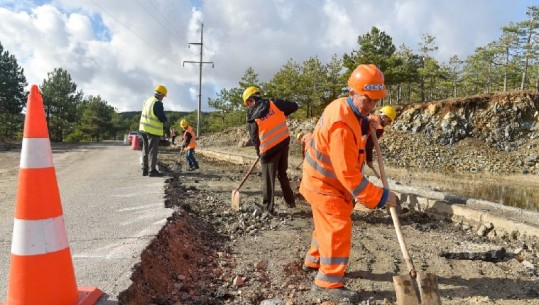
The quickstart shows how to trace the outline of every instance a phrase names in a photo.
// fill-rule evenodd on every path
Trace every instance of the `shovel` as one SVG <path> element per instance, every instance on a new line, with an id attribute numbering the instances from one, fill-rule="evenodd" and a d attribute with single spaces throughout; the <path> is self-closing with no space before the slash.
<path id="1" fill-rule="evenodd" d="M 260 155 L 255 161 L 245 176 L 236 189 L 232 191 L 231 198 L 231 208 L 234 210 L 238 211 L 240 206 L 240 195 L 239 191 L 242 186 L 246 180 L 252 172 L 256 166 L 260 158 Z"/>
<path id="2" fill-rule="evenodd" d="M 181 161 L 182 159 L 183 147 L 180 149 L 179 158 L 177 162 L 176 160 L 172 169 L 174 171 L 182 172 L 182 165 Z"/>
<path id="3" fill-rule="evenodd" d="M 302 158 L 302 161 L 294 168 L 297 170 L 299 170 L 300 166 L 303 164 L 304 160 Z"/>
<path id="4" fill-rule="evenodd" d="M 397 301 L 396 305 L 441 305 L 437 282 L 434 273 L 416 272 L 413 262 L 409 254 L 403 237 L 397 212 L 395 207 L 390 207 L 390 212 L 395 228 L 400 248 L 409 271 L 408 275 L 393 276 L 393 280 L 396 292 Z M 370 125 L 371 137 L 376 151 L 381 179 L 385 188 L 389 190 L 388 183 L 383 164 L 380 148 L 378 143 L 375 129 Z"/>

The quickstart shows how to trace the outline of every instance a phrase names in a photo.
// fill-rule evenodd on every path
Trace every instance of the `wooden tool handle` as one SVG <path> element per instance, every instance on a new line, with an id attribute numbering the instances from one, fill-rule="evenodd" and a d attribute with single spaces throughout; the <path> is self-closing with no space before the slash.
<path id="1" fill-rule="evenodd" d="M 413 262 L 410 256 L 405 243 L 403 235 L 402 235 L 400 223 L 397 212 L 395 207 L 389 207 L 391 216 L 393 221 L 397 236 L 398 241 L 405 261 L 409 270 L 409 274 L 414 278 L 416 277 L 416 273 Z M 373 141 L 377 156 L 377 160 L 379 167 L 381 179 L 384 187 L 389 190 L 389 187 L 383 163 L 380 148 L 378 142 L 375 128 L 372 126 L 370 126 L 370 132 L 372 141 Z"/>
<path id="2" fill-rule="evenodd" d="M 247 179 L 256 166 L 260 158 L 260 156 L 258 156 L 258 157 L 253 164 L 245 176 L 236 189 L 236 191 L 240 191 L 239 190 L 244 183 Z"/>

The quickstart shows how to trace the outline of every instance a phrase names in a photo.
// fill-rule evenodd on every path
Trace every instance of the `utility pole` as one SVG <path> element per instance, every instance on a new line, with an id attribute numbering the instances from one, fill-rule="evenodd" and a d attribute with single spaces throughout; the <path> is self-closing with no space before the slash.
<path id="1" fill-rule="evenodd" d="M 192 45 L 200 45 L 200 60 L 198 61 L 183 61 L 182 65 L 183 67 L 185 63 L 194 63 L 199 64 L 199 89 L 198 102 L 197 123 L 197 127 L 196 136 L 199 138 L 201 126 L 200 128 L 201 100 L 201 95 L 202 73 L 202 64 L 212 64 L 212 68 L 214 67 L 214 63 L 212 62 L 206 62 L 202 60 L 203 58 L 203 24 L 201 24 L 201 35 L 200 42 L 198 43 L 189 43 L 189 48 L 191 44 Z"/>

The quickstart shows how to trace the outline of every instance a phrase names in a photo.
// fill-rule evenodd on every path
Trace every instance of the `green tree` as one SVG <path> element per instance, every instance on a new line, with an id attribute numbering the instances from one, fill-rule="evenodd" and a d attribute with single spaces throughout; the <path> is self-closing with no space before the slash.
<path id="1" fill-rule="evenodd" d="M 401 103 L 402 100 L 407 100 L 411 102 L 417 99 L 415 96 L 419 94 L 416 86 L 422 82 L 418 72 L 422 65 L 422 60 L 420 56 L 416 54 L 409 48 L 403 44 L 399 48 L 394 55 L 395 57 L 399 58 L 401 64 L 395 67 L 394 72 L 397 88 L 396 93 L 397 103 Z"/>
<path id="2" fill-rule="evenodd" d="M 300 76 L 302 72 L 301 66 L 291 59 L 289 59 L 287 63 L 281 68 L 265 86 L 265 92 L 267 96 L 282 98 L 300 103 L 300 107 L 304 99 L 304 93 L 300 91 Z"/>
<path id="3" fill-rule="evenodd" d="M 466 94 L 487 93 L 491 91 L 491 87 L 493 76 L 493 65 L 496 51 L 492 49 L 492 45 L 484 47 L 476 48 L 475 53 L 469 57 L 466 61 L 463 78 L 471 88 L 468 88 Z"/>
<path id="4" fill-rule="evenodd" d="M 329 103 L 341 95 L 343 87 L 346 87 L 346 81 L 342 73 L 343 66 L 342 64 L 342 60 L 338 58 L 334 53 L 331 59 L 325 66 L 327 83 L 326 81 L 326 89 L 323 102 L 319 107 L 317 112 L 321 112 L 325 107 Z M 318 113 L 313 113 L 314 116 Z"/>
<path id="5" fill-rule="evenodd" d="M 299 78 L 299 82 L 300 88 L 297 89 L 302 93 L 301 103 L 301 108 L 303 108 L 306 113 L 306 118 L 314 116 L 314 110 L 320 108 L 326 96 L 329 85 L 327 66 L 322 64 L 317 57 L 311 57 L 303 62 L 302 72 Z"/>
<path id="6" fill-rule="evenodd" d="M 111 130 L 113 129 L 112 118 L 115 111 L 113 107 L 109 105 L 99 96 L 89 96 L 84 103 L 85 105 L 80 124 L 80 130 L 87 134 L 92 141 L 100 141 L 104 135 L 111 135 Z"/>
<path id="7" fill-rule="evenodd" d="M 528 16 L 528 20 L 523 21 L 518 24 L 520 30 L 519 33 L 520 39 L 523 45 L 522 52 L 523 50 L 523 62 L 522 77 L 520 89 L 524 90 L 527 79 L 528 69 L 531 60 L 536 60 L 539 56 L 539 6 L 532 6 L 527 9 L 526 15 Z M 537 88 L 539 91 L 539 79 L 537 82 Z"/>
<path id="8" fill-rule="evenodd" d="M 500 57 L 500 62 L 498 63 L 501 67 L 501 70 L 503 74 L 503 91 L 508 91 L 508 83 L 509 75 L 514 72 L 518 70 L 518 66 L 515 62 L 519 49 L 519 27 L 511 22 L 508 26 L 502 27 L 502 35 L 497 42 L 497 45 L 499 49 Z"/>
<path id="9" fill-rule="evenodd" d="M 44 80 L 41 88 L 45 106 L 45 110 L 48 123 L 49 131 L 52 141 L 62 142 L 65 136 L 75 130 L 78 119 L 77 112 L 77 105 L 81 102 L 83 95 L 82 91 L 77 91 L 77 85 L 73 82 L 69 73 L 65 70 L 61 68 L 57 68 L 47 74 L 48 78 Z"/>
<path id="10" fill-rule="evenodd" d="M 119 113 L 118 112 L 116 108 L 115 107 L 111 120 L 113 127 L 114 125 L 112 132 L 111 130 L 111 134 L 114 139 L 118 139 L 118 138 L 122 139 L 123 135 L 127 134 L 130 131 L 129 126 L 129 120 L 123 116 Z"/>
<path id="11" fill-rule="evenodd" d="M 258 79 L 258 75 L 252 67 L 248 67 L 244 73 L 244 74 L 239 82 L 240 90 L 230 92 L 235 94 L 239 93 L 238 97 L 234 96 L 230 96 L 230 102 L 234 104 L 234 106 L 240 107 L 244 107 L 242 98 L 242 94 L 244 90 L 251 86 L 256 86 L 254 87 L 262 88 L 261 83 Z"/>
<path id="12" fill-rule="evenodd" d="M 2 44 L 0 42 L 0 119 L 2 122 L 1 136 L 5 138 L 13 138 L 17 131 L 17 127 L 21 122 L 21 112 L 24 107 L 27 94 L 24 90 L 24 88 L 27 84 L 23 69 L 18 64 L 16 58 L 3 48 Z"/>
<path id="13" fill-rule="evenodd" d="M 461 74 L 463 62 L 457 55 L 453 55 L 450 59 L 449 61 L 449 65 L 447 68 L 447 74 L 452 86 L 452 95 L 453 97 L 457 97 L 457 91 L 459 79 L 460 74 Z"/>
<path id="14" fill-rule="evenodd" d="M 391 99 L 391 87 L 396 84 L 399 76 L 395 74 L 398 72 L 398 67 L 401 63 L 399 58 L 395 56 L 396 48 L 392 41 L 391 36 L 373 26 L 370 32 L 362 36 L 358 37 L 359 50 L 354 50 L 349 54 L 343 54 L 343 64 L 347 69 L 344 76 L 347 80 L 353 70 L 360 64 L 374 64 L 384 72 L 385 84 L 389 90 L 389 99 Z"/>
<path id="15" fill-rule="evenodd" d="M 235 104 L 233 101 L 240 89 L 239 88 L 235 90 L 234 89 L 226 90 L 228 89 L 223 89 L 217 94 L 217 98 L 213 99 L 209 98 L 208 101 L 208 105 L 212 108 L 218 111 L 214 113 L 214 117 L 218 117 L 221 121 L 221 125 L 223 128 L 227 126 L 226 121 L 227 118 L 230 118 L 235 109 Z"/>
<path id="16" fill-rule="evenodd" d="M 357 41 L 359 45 L 359 50 L 354 50 L 349 54 L 343 54 L 343 65 L 348 69 L 344 76 L 348 78 L 352 71 L 360 64 L 369 64 L 371 63 L 377 65 L 384 73 L 392 67 L 390 60 L 396 50 L 391 37 L 384 32 L 373 26 L 370 32 L 362 36 L 359 36 Z M 385 77 L 389 79 L 392 77 Z"/>
<path id="17" fill-rule="evenodd" d="M 138 113 L 131 118 L 129 126 L 129 130 L 132 131 L 138 131 L 139 129 L 140 119 L 141 115 L 142 114 Z"/>
<path id="18" fill-rule="evenodd" d="M 439 71 L 439 66 L 437 62 L 431 54 L 438 49 L 435 43 L 435 37 L 425 33 L 422 37 L 423 40 L 419 43 L 420 48 L 419 49 L 422 61 L 422 66 L 418 70 L 419 74 L 421 77 L 421 102 L 426 102 L 426 90 L 430 91 L 429 92 L 429 99 L 432 100 L 434 96 L 434 91 L 436 79 Z"/>

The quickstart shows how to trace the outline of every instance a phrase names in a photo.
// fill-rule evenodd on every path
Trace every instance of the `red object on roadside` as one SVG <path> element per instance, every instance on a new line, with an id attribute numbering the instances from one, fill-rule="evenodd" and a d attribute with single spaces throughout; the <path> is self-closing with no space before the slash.
<path id="1" fill-rule="evenodd" d="M 131 142 L 131 149 L 134 150 L 141 150 L 141 148 L 139 144 L 139 137 L 137 136 L 133 136 Z"/>

